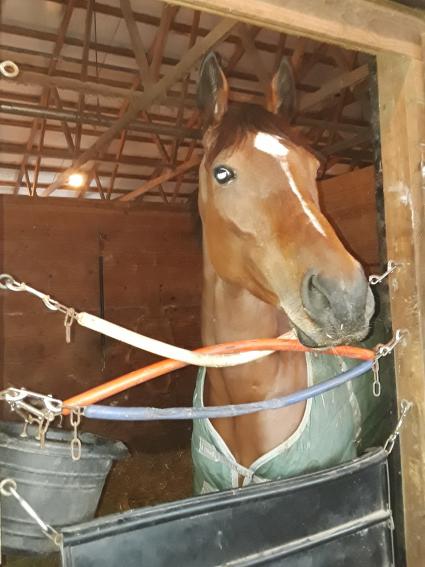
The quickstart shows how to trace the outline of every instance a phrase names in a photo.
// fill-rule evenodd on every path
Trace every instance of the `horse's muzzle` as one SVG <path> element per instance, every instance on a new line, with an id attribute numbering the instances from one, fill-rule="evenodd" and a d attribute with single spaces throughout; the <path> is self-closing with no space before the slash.
<path id="1" fill-rule="evenodd" d="M 326 346 L 360 341 L 367 335 L 369 328 L 369 323 L 374 311 L 374 299 L 367 280 L 360 266 L 349 279 L 330 278 L 323 274 L 310 272 L 306 274 L 302 282 L 301 293 L 302 304 L 306 313 L 313 324 L 307 329 L 297 329 L 300 341 L 309 346 Z"/>

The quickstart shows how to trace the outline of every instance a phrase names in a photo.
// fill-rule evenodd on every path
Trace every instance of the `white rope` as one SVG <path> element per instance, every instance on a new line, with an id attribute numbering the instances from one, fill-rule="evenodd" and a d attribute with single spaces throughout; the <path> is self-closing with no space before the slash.
<path id="1" fill-rule="evenodd" d="M 39 298 L 48 309 L 65 313 L 66 339 L 69 343 L 71 323 L 75 320 L 82 326 L 135 347 L 157 355 L 163 357 L 183 362 L 187 364 L 203 367 L 229 367 L 247 363 L 267 357 L 274 352 L 273 350 L 226 354 L 204 354 L 177 347 L 143 335 L 120 326 L 85 312 L 78 313 L 72 308 L 63 305 L 48 295 L 35 289 L 23 282 L 18 282 L 9 274 L 0 274 L 0 289 L 18 292 L 25 291 Z M 277 338 L 296 338 L 295 332 L 291 331 Z"/>
<path id="2" fill-rule="evenodd" d="M 268 356 L 275 351 L 253 351 L 244 353 L 226 354 L 217 355 L 196 353 L 189 350 L 173 346 L 158 340 L 150 338 L 100 318 L 85 312 L 81 312 L 76 316 L 76 320 L 80 325 L 135 347 L 163 357 L 202 367 L 228 367 L 248 363 Z M 294 332 L 289 332 L 277 338 L 295 338 Z"/>

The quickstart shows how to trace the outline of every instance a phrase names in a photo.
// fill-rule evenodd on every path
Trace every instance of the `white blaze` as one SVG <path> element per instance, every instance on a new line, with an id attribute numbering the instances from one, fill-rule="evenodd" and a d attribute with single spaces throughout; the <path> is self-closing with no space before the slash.
<path id="1" fill-rule="evenodd" d="M 278 137 L 266 133 L 260 132 L 255 135 L 254 144 L 255 148 L 278 159 L 280 165 L 288 179 L 290 188 L 299 200 L 304 211 L 315 228 L 319 232 L 326 237 L 325 231 L 308 204 L 304 199 L 298 188 L 292 175 L 286 158 L 289 152 L 289 150 Z"/>

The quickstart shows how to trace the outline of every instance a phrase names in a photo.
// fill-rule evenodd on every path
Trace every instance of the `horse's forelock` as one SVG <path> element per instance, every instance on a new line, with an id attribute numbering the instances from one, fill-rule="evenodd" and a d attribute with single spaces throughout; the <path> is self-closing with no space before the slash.
<path id="1" fill-rule="evenodd" d="M 243 142 L 249 133 L 261 132 L 282 137 L 288 137 L 287 130 L 288 124 L 281 116 L 276 115 L 257 105 L 251 104 L 232 105 L 225 114 L 220 122 L 211 130 L 212 138 L 210 147 L 206 149 L 206 161 L 207 165 L 211 164 L 220 152 L 229 149 L 237 149 Z"/>

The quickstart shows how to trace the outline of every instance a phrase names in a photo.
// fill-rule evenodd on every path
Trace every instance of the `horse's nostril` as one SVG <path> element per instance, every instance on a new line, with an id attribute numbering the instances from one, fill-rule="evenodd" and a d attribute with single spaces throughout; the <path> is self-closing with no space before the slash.
<path id="1" fill-rule="evenodd" d="M 311 315 L 315 316 L 320 314 L 327 310 L 331 307 L 331 299 L 330 294 L 320 276 L 316 274 L 308 274 L 304 279 L 303 283 L 302 296 L 303 303 L 305 308 Z"/>

